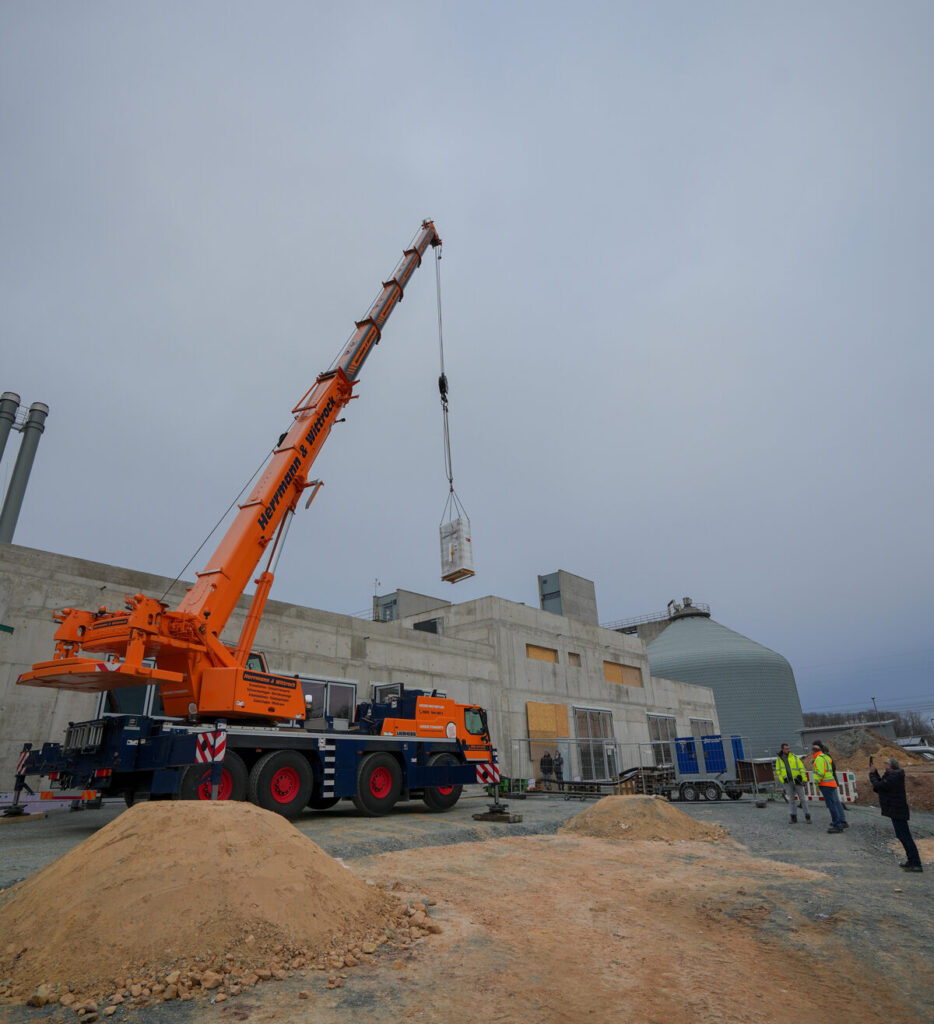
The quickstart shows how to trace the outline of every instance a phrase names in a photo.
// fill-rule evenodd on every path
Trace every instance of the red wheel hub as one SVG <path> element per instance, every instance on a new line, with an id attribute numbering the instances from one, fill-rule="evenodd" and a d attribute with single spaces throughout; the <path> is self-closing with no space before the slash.
<path id="1" fill-rule="evenodd" d="M 436 792 L 440 795 L 444 796 L 448 796 L 453 793 L 455 788 L 452 784 L 448 786 L 442 786 L 436 787 Z"/>
<path id="2" fill-rule="evenodd" d="M 230 800 L 233 784 L 231 774 L 226 768 L 222 769 L 221 778 L 218 790 L 218 800 Z M 202 778 L 197 791 L 199 800 L 211 800 L 211 772 L 209 769 Z"/>
<path id="3" fill-rule="evenodd" d="M 296 769 L 291 767 L 284 767 L 276 771 L 270 782 L 270 794 L 277 803 L 284 804 L 294 800 L 300 791 L 300 778 Z"/>
<path id="4" fill-rule="evenodd" d="M 392 788 L 392 776 L 390 771 L 386 768 L 381 766 L 376 768 L 370 775 L 369 782 L 370 793 L 377 799 L 384 799 L 389 796 Z"/>

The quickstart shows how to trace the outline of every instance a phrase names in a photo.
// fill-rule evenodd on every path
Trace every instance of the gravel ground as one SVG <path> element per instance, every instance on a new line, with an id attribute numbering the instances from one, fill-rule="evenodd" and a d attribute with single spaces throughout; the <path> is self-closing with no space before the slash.
<path id="1" fill-rule="evenodd" d="M 827 873 L 827 881 L 813 887 L 802 905 L 799 891 L 796 897 L 801 912 L 815 920 L 828 920 L 850 949 L 900 978 L 918 1007 L 934 1003 L 923 979 L 913 980 L 905 960 L 934 964 L 934 865 L 928 865 L 924 874 L 907 874 L 898 867 L 901 857 L 890 849 L 894 837 L 890 823 L 876 808 L 849 808 L 850 828 L 842 835 L 827 835 L 828 815 L 823 807 L 814 808 L 812 824 L 788 825 L 786 806 L 779 800 L 758 809 L 751 799 L 676 805 L 700 821 L 721 824 L 755 855 Z M 565 820 L 591 804 L 541 796 L 510 802 L 510 810 L 524 815 L 522 824 L 478 823 L 470 816 L 487 808 L 487 797 L 464 798 L 450 813 L 432 815 L 420 802 L 401 806 L 397 812 L 379 820 L 358 818 L 350 805 L 305 815 L 295 824 L 331 855 L 349 861 L 378 853 L 510 836 L 554 833 Z M 44 820 L 0 825 L 0 888 L 21 879 L 52 861 L 121 813 L 122 806 L 115 805 L 92 811 L 52 813 Z M 218 1014 L 239 1020 L 274 1020 L 276 1005 L 296 1001 L 298 988 L 312 989 L 317 983 L 295 978 L 211 1009 Z M 132 1011 L 132 1020 L 141 1024 L 188 1024 L 205 1018 L 205 1004 L 194 1002 L 164 1004 Z M 14 1024 L 62 1019 L 61 1010 L 49 1017 L 49 1009 L 5 1008 L 0 1017 Z M 915 838 L 934 837 L 934 813 L 917 812 L 911 818 Z M 349 1022 L 359 1018 L 362 1007 L 355 1008 L 353 987 L 343 993 Z M 917 1021 L 934 1022 L 934 1010 Z"/>

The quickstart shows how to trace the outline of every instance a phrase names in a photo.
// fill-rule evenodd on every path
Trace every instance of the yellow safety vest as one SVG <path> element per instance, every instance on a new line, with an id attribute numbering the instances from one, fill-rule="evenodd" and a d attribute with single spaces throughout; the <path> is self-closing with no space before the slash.
<path id="1" fill-rule="evenodd" d="M 837 787 L 837 783 L 834 776 L 833 765 L 832 759 L 827 755 L 823 753 L 819 753 L 814 756 L 813 775 L 813 780 L 818 786 Z"/>
<path id="2" fill-rule="evenodd" d="M 791 770 L 792 777 L 799 775 L 806 780 L 806 770 L 801 759 L 792 753 L 788 754 L 788 764 Z M 776 759 L 775 766 L 775 773 L 780 783 L 784 784 L 789 781 L 785 766 L 785 762 L 781 756 Z"/>

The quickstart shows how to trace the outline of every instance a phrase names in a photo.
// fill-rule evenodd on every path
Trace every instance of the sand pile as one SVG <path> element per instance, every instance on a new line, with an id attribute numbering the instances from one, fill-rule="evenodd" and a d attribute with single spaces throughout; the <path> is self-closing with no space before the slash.
<path id="1" fill-rule="evenodd" d="M 854 728 L 833 736 L 833 740 L 824 740 L 839 770 L 844 770 L 864 773 L 868 772 L 868 757 L 873 755 L 876 765 L 881 765 L 883 759 L 890 756 L 896 757 L 903 766 L 924 760 L 900 747 L 887 738 L 866 728 Z"/>
<path id="2" fill-rule="evenodd" d="M 606 797 L 568 821 L 559 831 L 579 833 L 594 837 L 620 840 L 707 841 L 720 841 L 728 838 L 728 831 L 717 825 L 708 825 L 697 821 L 662 797 L 636 795 Z"/>
<path id="3" fill-rule="evenodd" d="M 905 750 L 887 738 L 868 729 L 856 728 L 841 733 L 824 742 L 830 752 L 838 771 L 849 771 L 855 774 L 858 797 L 857 803 L 865 805 L 877 804 L 878 800 L 868 780 L 869 756 L 873 756 L 875 764 L 881 774 L 884 770 L 883 760 L 890 756 L 896 757 L 906 772 L 906 792 L 910 806 L 920 810 L 934 810 L 934 775 L 929 762 Z"/>
<path id="4" fill-rule="evenodd" d="M 3 895 L 0 905 L 0 994 L 22 1001 L 31 997 L 39 984 L 50 1002 L 68 1002 L 69 986 L 79 995 L 126 993 L 125 997 L 187 997 L 207 987 L 227 991 L 298 967 L 342 967 L 346 956 L 371 954 L 395 932 L 408 911 L 398 900 L 362 881 L 282 818 L 246 803 L 226 802 L 154 802 L 135 805 L 73 850 Z"/>

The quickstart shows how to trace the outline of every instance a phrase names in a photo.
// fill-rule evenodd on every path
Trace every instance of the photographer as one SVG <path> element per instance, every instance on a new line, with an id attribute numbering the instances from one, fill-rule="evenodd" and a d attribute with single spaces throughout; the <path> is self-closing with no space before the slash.
<path id="1" fill-rule="evenodd" d="M 896 758 L 890 757 L 884 760 L 885 770 L 881 778 L 875 766 L 870 768 L 869 781 L 879 798 L 881 813 L 891 819 L 895 834 L 903 846 L 907 859 L 901 866 L 906 871 L 923 872 L 919 852 L 909 830 L 908 821 L 910 816 L 905 787 L 905 773 Z"/>
<path id="2" fill-rule="evenodd" d="M 785 794 L 790 806 L 790 824 L 797 823 L 797 810 L 795 799 L 797 795 L 807 823 L 811 823 L 811 817 L 808 811 L 805 786 L 806 780 L 806 770 L 800 758 L 790 752 L 790 747 L 789 743 L 783 743 L 777 756 L 775 764 L 775 773 L 778 780 L 784 787 Z"/>

